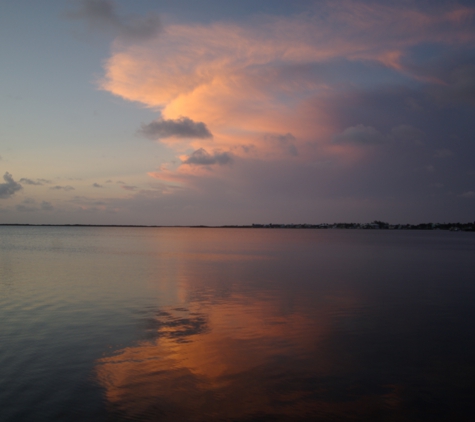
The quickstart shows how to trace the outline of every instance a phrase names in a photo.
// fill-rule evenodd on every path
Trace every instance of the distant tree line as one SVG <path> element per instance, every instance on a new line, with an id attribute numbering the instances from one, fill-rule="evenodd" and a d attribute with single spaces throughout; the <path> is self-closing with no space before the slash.
<path id="1" fill-rule="evenodd" d="M 265 224 L 239 225 L 208 226 L 204 225 L 187 226 L 181 225 L 170 226 L 150 225 L 104 225 L 100 224 L 96 225 L 82 224 L 15 224 L 17 223 L 0 224 L 0 226 L 30 226 L 35 227 L 39 226 L 52 227 L 122 227 L 150 228 L 171 227 L 208 228 L 271 228 L 314 229 L 355 229 L 372 230 L 376 229 L 389 230 L 439 230 L 462 231 L 475 231 L 475 222 L 463 223 L 431 223 L 409 224 L 392 224 L 382 221 L 376 220 L 370 223 L 336 223 L 330 224 L 326 223 L 318 224 L 277 224 L 273 223 Z"/>
<path id="2" fill-rule="evenodd" d="M 376 220 L 370 223 L 339 223 L 327 224 L 328 223 L 319 224 L 252 224 L 251 228 L 301 228 L 324 229 L 362 229 L 405 230 L 439 230 L 462 231 L 475 231 L 475 222 L 463 223 L 434 223 L 404 224 L 392 224 L 382 221 Z"/>

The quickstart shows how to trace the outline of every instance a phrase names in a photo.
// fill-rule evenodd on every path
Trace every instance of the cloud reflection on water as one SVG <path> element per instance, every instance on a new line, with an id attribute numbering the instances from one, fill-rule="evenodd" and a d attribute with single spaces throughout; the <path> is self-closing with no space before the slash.
<path id="1" fill-rule="evenodd" d="M 468 420 L 467 415 L 472 415 L 473 345 L 470 341 L 473 325 L 472 289 L 467 287 L 472 272 L 466 264 L 470 253 L 447 248 L 448 233 L 414 234 L 337 231 L 222 231 L 197 229 L 180 231 L 169 239 L 164 238 L 147 252 L 151 258 L 148 283 L 157 293 L 157 300 L 151 308 L 144 308 L 137 321 L 143 340 L 99 360 L 96 365 L 96 375 L 113 420 L 168 421 L 249 421 L 356 420 L 360 421 L 429 420 L 433 421 Z M 446 283 L 447 268 L 450 268 L 450 284 Z"/>
<path id="2" fill-rule="evenodd" d="M 379 395 L 348 391 L 344 394 L 335 386 L 335 380 L 344 375 L 349 376 L 353 372 L 351 360 L 336 359 L 326 342 L 332 333 L 331 307 L 353 306 L 355 300 L 350 297 L 333 298 L 323 306 L 317 305 L 316 310 L 302 309 L 288 313 L 283 312 L 275 298 L 254 297 L 235 294 L 212 304 L 198 301 L 190 302 L 187 307 L 161 309 L 145 322 L 152 339 L 118 351 L 115 355 L 101 359 L 97 366 L 97 377 L 105 392 L 106 398 L 112 412 L 137 420 L 265 420 L 295 420 L 316 417 L 342 417 L 347 414 L 366 416 L 379 409 L 393 406 L 397 402 L 391 387 L 382 388 Z"/>

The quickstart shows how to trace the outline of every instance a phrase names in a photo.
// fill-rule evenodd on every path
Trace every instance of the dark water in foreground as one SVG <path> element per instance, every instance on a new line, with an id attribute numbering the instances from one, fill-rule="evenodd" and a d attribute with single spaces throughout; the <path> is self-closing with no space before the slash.
<path id="1" fill-rule="evenodd" d="M 475 239 L 474 233 L 322 230 L 189 229 L 0 227 L 0 421 L 293 421 L 472 421 L 475 417 Z"/>

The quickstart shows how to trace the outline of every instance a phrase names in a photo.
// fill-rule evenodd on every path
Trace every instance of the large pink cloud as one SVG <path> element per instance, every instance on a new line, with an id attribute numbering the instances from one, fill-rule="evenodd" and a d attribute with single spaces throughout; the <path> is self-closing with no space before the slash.
<path id="1" fill-rule="evenodd" d="M 331 142 L 344 128 L 338 127 L 338 115 L 334 113 L 335 95 L 342 87 L 312 69 L 312 65 L 339 61 L 371 63 L 417 80 L 423 79 L 438 84 L 438 78 L 418 74 L 405 65 L 403 59 L 410 48 L 427 42 L 449 46 L 471 45 L 475 40 L 474 20 L 475 9 L 456 5 L 441 9 L 423 10 L 419 8 L 349 1 L 338 1 L 325 4 L 307 13 L 288 17 L 258 17 L 245 24 L 217 23 L 206 25 L 177 24 L 166 26 L 159 37 L 134 44 L 117 41 L 107 62 L 101 88 L 127 100 L 139 102 L 160 112 L 162 121 L 187 118 L 198 124 L 203 123 L 213 136 L 182 138 L 171 137 L 160 140 L 175 151 L 182 164 L 169 166 L 148 174 L 159 179 L 185 184 L 198 177 L 229 177 L 227 166 L 208 166 L 190 165 L 193 152 L 202 150 L 211 157 L 227 154 L 242 160 L 272 161 L 277 160 L 293 161 L 296 166 L 322 160 L 357 161 L 365 152 L 351 143 Z M 331 112 L 326 105 L 329 98 L 334 104 Z M 363 120 L 352 126 L 367 125 Z M 395 127 L 406 122 L 394 122 Z M 351 86 L 351 74 L 347 82 Z"/>

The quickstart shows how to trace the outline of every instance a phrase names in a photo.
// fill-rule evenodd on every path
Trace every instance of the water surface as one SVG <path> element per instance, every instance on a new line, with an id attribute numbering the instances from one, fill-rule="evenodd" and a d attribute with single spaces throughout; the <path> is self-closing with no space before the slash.
<path id="1" fill-rule="evenodd" d="M 403 420 L 426 421 L 473 420 L 475 384 L 475 237 L 473 233 L 404 231 L 226 229 L 47 227 L 0 227 L 0 421 L 317 421 L 392 421 Z"/>

